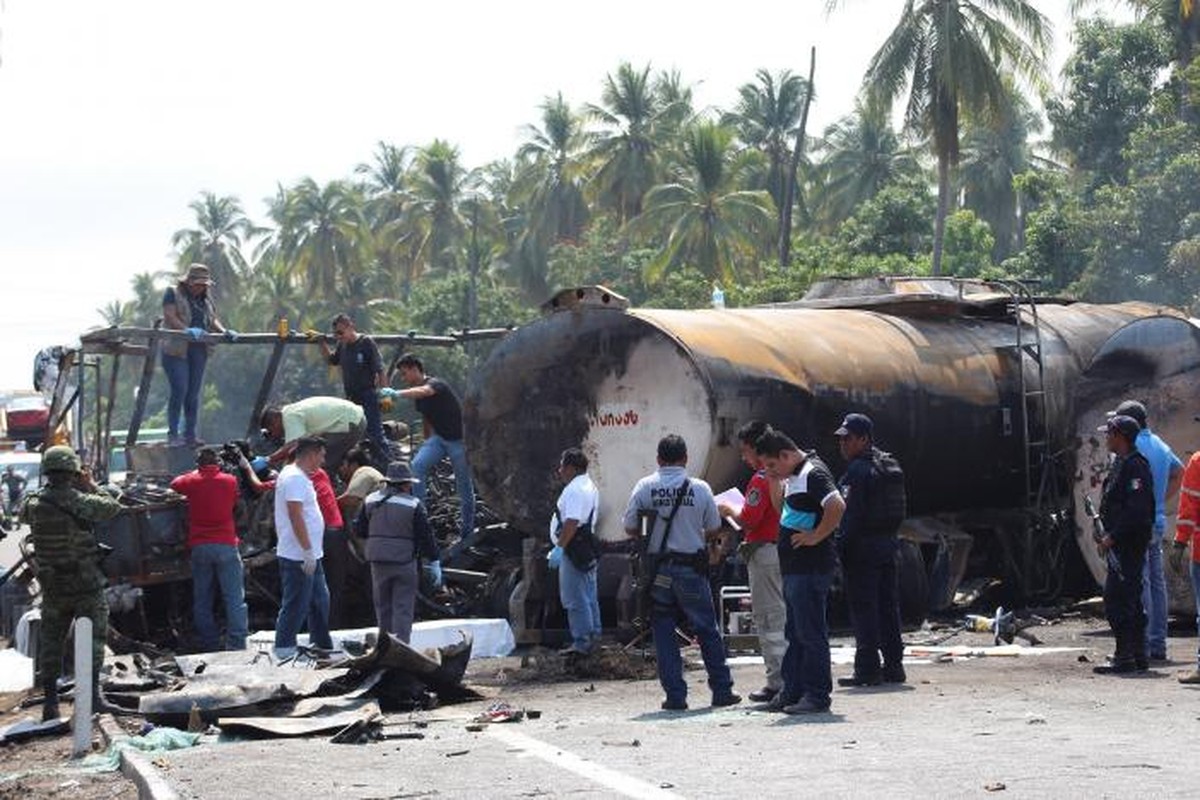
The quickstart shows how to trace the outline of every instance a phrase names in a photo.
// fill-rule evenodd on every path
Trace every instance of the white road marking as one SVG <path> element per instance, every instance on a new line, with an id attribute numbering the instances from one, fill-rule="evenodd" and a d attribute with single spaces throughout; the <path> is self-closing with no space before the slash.
<path id="1" fill-rule="evenodd" d="M 487 732 L 511 746 L 522 748 L 526 753 L 558 767 L 590 780 L 625 797 L 653 800 L 665 800 L 681 796 L 614 770 L 586 760 L 557 746 L 546 743 L 502 725 L 490 725 Z"/>

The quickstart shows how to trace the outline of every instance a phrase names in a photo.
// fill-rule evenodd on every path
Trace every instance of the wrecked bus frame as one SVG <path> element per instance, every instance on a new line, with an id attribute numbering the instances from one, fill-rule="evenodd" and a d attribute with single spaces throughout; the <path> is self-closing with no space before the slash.
<path id="1" fill-rule="evenodd" d="M 682 433 L 690 448 L 689 470 L 720 490 L 746 481 L 734 434 L 740 424 L 757 417 L 778 427 L 840 468 L 833 432 L 848 410 L 872 414 L 881 446 L 896 453 L 905 470 L 911 516 L 902 529 L 901 588 L 908 619 L 948 606 L 965 575 L 1001 578 L 1007 603 L 1054 599 L 1066 590 L 1092 592 L 1103 576 L 1080 500 L 1099 491 L 1107 455 L 1096 429 L 1122 398 L 1135 397 L 1147 402 L 1153 427 L 1186 459 L 1200 432 L 1192 421 L 1200 376 L 1200 328 L 1175 310 L 1143 303 L 1091 304 L 1034 295 L 1024 284 L 929 278 L 871 278 L 822 280 L 798 302 L 734 309 L 669 310 L 636 308 L 603 286 L 564 290 L 543 306 L 543 317 L 521 327 L 494 349 L 465 397 L 464 411 L 478 490 L 512 526 L 542 540 L 557 492 L 552 469 L 563 448 L 582 445 L 601 496 L 597 531 L 605 547 L 598 578 L 603 614 L 627 626 L 630 615 L 629 543 L 620 520 L 632 484 L 654 468 L 654 444 L 664 433 Z M 521 642 L 536 640 L 540 610 L 549 592 L 543 563 L 531 553 L 510 616 Z M 1172 606 L 1186 613 L 1193 608 L 1186 580 L 1172 580 Z M 520 453 L 521 470 L 512 469 L 513 453 Z"/>
<path id="2" fill-rule="evenodd" d="M 146 612 L 166 614 L 169 635 L 176 638 L 190 620 L 190 566 L 186 551 L 187 521 L 186 503 L 165 488 L 171 477 L 195 468 L 192 448 L 138 442 L 151 384 L 159 370 L 160 345 L 169 338 L 187 339 L 187 333 L 159 328 L 111 327 L 84 333 L 77 348 L 62 348 L 51 404 L 50 430 L 57 430 L 63 421 L 73 414 L 72 442 L 100 483 L 107 479 L 114 402 L 123 360 L 136 359 L 141 366 L 135 402 L 123 443 L 128 468 L 123 512 L 111 522 L 97 526 L 98 539 L 113 549 L 104 560 L 114 617 L 124 614 L 138 635 L 153 637 Z M 270 572 L 261 570 L 273 561 L 274 532 L 270 493 L 240 503 L 238 525 L 245 565 L 248 602 L 258 600 L 260 620 L 275 612 L 279 599 Z M 445 575 L 452 592 L 435 602 L 425 597 L 426 613 L 449 615 L 488 601 L 494 583 L 487 557 L 472 559 L 473 549 L 457 539 L 456 523 L 439 532 L 453 554 L 446 559 Z M 232 341 L 219 334 L 206 334 L 201 341 L 214 347 L 270 347 L 270 353 L 253 406 L 247 416 L 246 441 L 258 440 L 260 414 L 272 398 L 274 380 L 289 349 L 318 346 L 318 340 L 290 330 L 283 337 L 277 333 L 243 333 Z M 512 328 L 490 328 L 431 335 L 411 331 L 403 334 L 370 334 L 392 363 L 404 350 L 423 347 L 454 347 L 505 336 Z M 97 417 L 91 426 L 81 418 L 84 395 Z M 434 474 L 430 487 L 436 494 L 440 477 Z M 512 570 L 506 570 L 499 578 L 508 579 Z"/>

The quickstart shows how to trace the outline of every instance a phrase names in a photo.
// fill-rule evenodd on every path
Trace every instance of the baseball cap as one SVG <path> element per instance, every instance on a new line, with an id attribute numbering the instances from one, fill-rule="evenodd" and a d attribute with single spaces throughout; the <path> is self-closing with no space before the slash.
<path id="1" fill-rule="evenodd" d="M 1113 432 L 1118 433 L 1123 436 L 1132 444 L 1141 431 L 1141 427 L 1136 419 L 1130 416 L 1124 415 L 1115 415 L 1109 419 L 1103 429 L 1108 432 Z"/>
<path id="2" fill-rule="evenodd" d="M 1147 426 L 1148 413 L 1145 407 L 1141 402 L 1134 400 L 1127 400 L 1122 402 L 1112 411 L 1108 412 L 1109 417 L 1114 417 L 1120 415 L 1129 417 L 1135 420 L 1139 424 L 1139 429 Z"/>
<path id="3" fill-rule="evenodd" d="M 863 436 L 871 436 L 873 428 L 873 424 L 871 419 L 867 415 L 859 413 L 850 413 L 845 416 L 840 426 L 835 432 L 835 436 L 844 436 L 848 435 Z"/>

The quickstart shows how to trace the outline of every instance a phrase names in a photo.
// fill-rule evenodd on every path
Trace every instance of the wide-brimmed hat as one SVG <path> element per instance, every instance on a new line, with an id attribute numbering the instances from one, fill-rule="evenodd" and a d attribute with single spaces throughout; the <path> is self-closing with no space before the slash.
<path id="1" fill-rule="evenodd" d="M 192 263 L 188 268 L 186 274 L 183 279 L 185 283 L 201 283 L 207 285 L 211 285 L 214 283 L 211 277 L 211 273 L 209 267 L 200 263 Z"/>
<path id="2" fill-rule="evenodd" d="M 386 472 L 385 481 L 390 484 L 417 483 L 421 482 L 413 474 L 408 462 L 402 461 L 390 462 Z"/>

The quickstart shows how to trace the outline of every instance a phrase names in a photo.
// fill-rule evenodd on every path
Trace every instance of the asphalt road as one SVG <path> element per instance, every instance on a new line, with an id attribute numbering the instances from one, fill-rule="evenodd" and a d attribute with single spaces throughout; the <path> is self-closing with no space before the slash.
<path id="1" fill-rule="evenodd" d="M 1172 638 L 1171 650 L 1178 663 L 1132 678 L 1094 676 L 1090 669 L 1112 645 L 1101 620 L 1089 619 L 1037 630 L 1049 645 L 1081 648 L 1068 652 L 911 664 L 908 686 L 834 691 L 832 714 L 793 718 L 744 707 L 668 712 L 657 710 L 662 696 L 656 681 L 512 682 L 518 664 L 513 658 L 474 662 L 470 675 L 491 700 L 414 715 L 392 715 L 389 729 L 424 733 L 424 738 L 359 745 L 333 745 L 317 739 L 214 743 L 156 758 L 155 763 L 174 790 L 184 798 L 407 797 L 769 797 L 802 796 L 979 797 L 1193 797 L 1200 778 L 1193 745 L 1200 716 L 1200 693 L 1174 679 L 1195 660 L 1195 638 Z M 540 719 L 488 726 L 481 732 L 468 732 L 465 724 L 494 698 L 543 713 Z M 736 688 L 744 693 L 760 685 L 761 666 L 735 666 Z M 708 700 L 701 670 L 688 673 L 692 706 Z M 983 645 L 988 638 L 975 634 L 956 637 L 959 644 Z"/>

